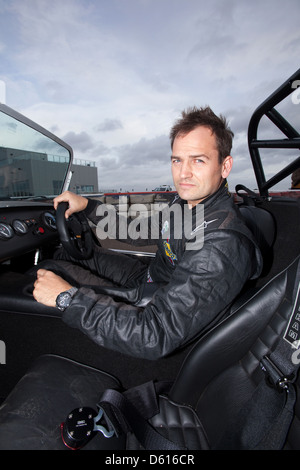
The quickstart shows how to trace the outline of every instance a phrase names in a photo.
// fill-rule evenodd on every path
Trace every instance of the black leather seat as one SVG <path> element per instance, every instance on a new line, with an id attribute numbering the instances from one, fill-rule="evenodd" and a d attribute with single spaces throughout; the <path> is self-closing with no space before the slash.
<path id="1" fill-rule="evenodd" d="M 293 313 L 297 314 L 300 310 L 300 262 L 298 257 L 289 267 L 276 276 L 235 310 L 227 319 L 208 333 L 197 343 L 186 359 L 168 396 L 169 400 L 175 403 L 186 404 L 194 410 L 204 429 L 210 447 L 215 448 L 226 433 L 230 432 L 239 423 L 241 411 L 247 402 L 251 401 L 254 392 L 258 384 L 266 380 L 265 374 L 262 369 L 260 363 L 263 357 L 269 355 L 285 334 Z M 300 450 L 300 409 L 298 400 L 295 407 L 293 422 L 285 442 L 284 448 Z M 289 287 L 293 285 L 293 298 L 288 300 L 287 294 Z M 297 394 L 299 398 L 300 377 L 299 373 L 296 382 Z M 290 358 L 295 350 L 290 347 Z M 300 327 L 300 320 L 296 327 Z"/>
<path id="2" fill-rule="evenodd" d="M 188 355 L 177 378 L 168 393 L 159 397 L 160 412 L 151 419 L 151 425 L 178 445 L 189 449 L 214 448 L 223 448 L 222 438 L 235 432 L 245 405 L 252 402 L 252 396 L 259 384 L 265 384 L 266 376 L 260 364 L 262 358 L 271 353 L 277 343 L 284 336 L 293 313 L 300 308 L 299 301 L 300 263 L 298 257 L 295 262 L 269 282 L 241 305 L 226 319 L 198 341 Z M 2 405 L 0 411 L 0 448 L 5 449 L 16 448 L 54 449 L 63 447 L 60 436 L 60 424 L 72 408 L 84 405 L 95 407 L 103 390 L 107 388 L 120 388 L 118 381 L 104 373 L 62 358 L 47 356 L 40 359 L 24 377 Z M 300 419 L 299 400 L 297 400 L 289 433 L 284 440 L 284 448 L 300 450 Z M 107 448 L 122 449 L 125 445 L 124 441 L 116 438 L 111 440 L 97 437 L 89 443 L 96 448 Z M 271 396 L 267 402 L 275 400 L 277 393 L 273 388 L 268 386 Z M 135 448 L 135 442 L 129 438 L 127 442 L 127 448 Z M 300 378 L 295 383 L 299 393 Z M 235 448 L 244 448 L 238 442 Z M 262 422 L 264 414 L 257 416 Z"/>

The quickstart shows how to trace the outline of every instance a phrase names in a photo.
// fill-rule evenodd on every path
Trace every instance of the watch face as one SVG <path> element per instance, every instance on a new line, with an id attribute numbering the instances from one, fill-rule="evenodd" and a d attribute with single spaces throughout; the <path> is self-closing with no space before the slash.
<path id="1" fill-rule="evenodd" d="M 78 290 L 76 287 L 72 287 L 67 291 L 61 293 L 57 296 L 56 303 L 57 308 L 63 311 L 64 310 L 70 305 L 72 298 L 77 291 Z"/>
<path id="2" fill-rule="evenodd" d="M 68 292 L 64 292 L 60 294 L 59 295 L 57 299 L 57 305 L 62 308 L 65 308 L 69 306 L 72 297 L 71 294 Z"/>

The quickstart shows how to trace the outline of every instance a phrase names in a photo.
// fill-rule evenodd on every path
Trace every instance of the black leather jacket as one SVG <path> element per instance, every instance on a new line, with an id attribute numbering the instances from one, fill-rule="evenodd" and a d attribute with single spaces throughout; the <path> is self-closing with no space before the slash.
<path id="1" fill-rule="evenodd" d="M 200 334 L 211 328 L 226 316 L 229 306 L 239 293 L 247 280 L 259 276 L 262 268 L 262 258 L 258 248 L 237 210 L 224 182 L 218 191 L 200 204 L 204 204 L 204 239 L 201 249 L 187 249 L 187 238 L 175 238 L 171 228 L 168 240 L 159 236 L 157 255 L 149 267 L 148 280 L 160 283 L 150 303 L 142 307 L 115 300 L 110 296 L 97 293 L 89 288 L 81 287 L 74 297 L 70 306 L 63 312 L 63 319 L 68 325 L 78 328 L 99 345 L 134 356 L 153 360 L 167 355 L 188 343 Z M 97 221 L 95 204 L 90 204 L 88 217 L 95 222 Z M 185 202 L 177 198 L 176 202 L 180 204 Z M 160 227 L 165 223 L 162 219 Z"/>

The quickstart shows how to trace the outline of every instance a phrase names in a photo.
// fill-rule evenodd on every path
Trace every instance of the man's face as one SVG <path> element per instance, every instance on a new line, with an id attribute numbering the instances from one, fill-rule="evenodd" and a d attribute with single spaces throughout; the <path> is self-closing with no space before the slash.
<path id="1" fill-rule="evenodd" d="M 222 164 L 219 163 L 219 158 L 215 136 L 209 128 L 201 126 L 195 129 L 184 136 L 179 136 L 174 139 L 171 161 L 172 161 L 172 174 L 175 187 L 179 195 L 182 199 L 187 200 L 190 206 L 194 206 L 213 193 L 219 188 L 223 180 L 229 175 L 232 165 L 232 156 L 227 156 Z"/>

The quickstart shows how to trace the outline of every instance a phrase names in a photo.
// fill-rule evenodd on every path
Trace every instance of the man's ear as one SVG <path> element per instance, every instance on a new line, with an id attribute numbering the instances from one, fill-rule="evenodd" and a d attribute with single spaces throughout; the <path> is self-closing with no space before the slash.
<path id="1" fill-rule="evenodd" d="M 227 156 L 224 160 L 222 164 L 222 176 L 225 180 L 227 178 L 232 168 L 233 163 L 233 159 L 232 156 Z"/>

